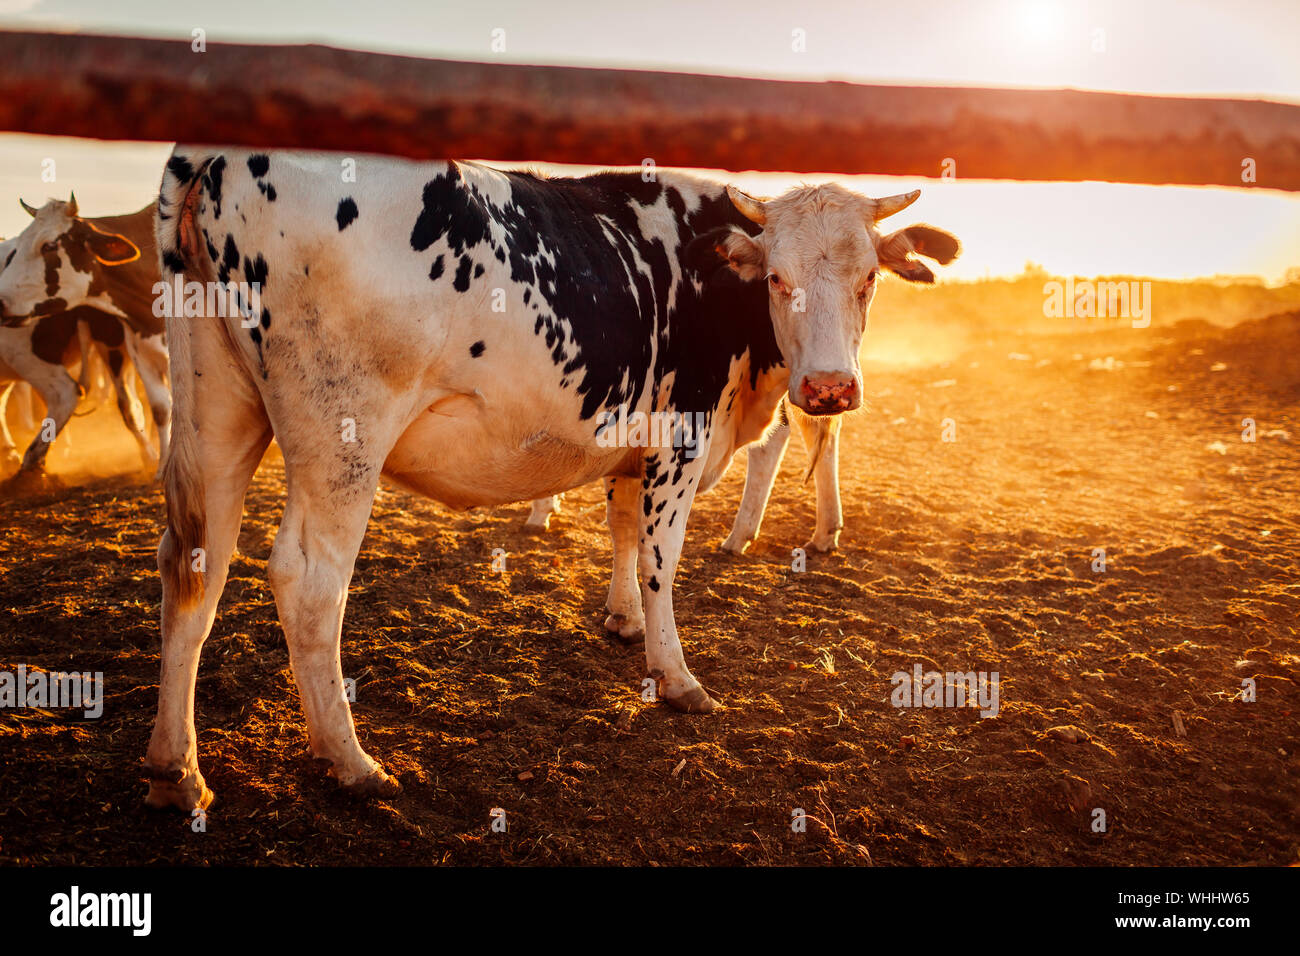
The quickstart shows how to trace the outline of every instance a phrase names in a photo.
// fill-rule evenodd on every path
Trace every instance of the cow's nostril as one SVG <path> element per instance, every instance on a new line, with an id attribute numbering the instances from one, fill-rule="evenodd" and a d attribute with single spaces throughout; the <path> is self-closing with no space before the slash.
<path id="1" fill-rule="evenodd" d="M 811 398 L 850 398 L 856 393 L 856 381 L 851 378 L 815 378 L 807 375 L 803 380 L 802 387 L 804 394 Z"/>
<path id="2" fill-rule="evenodd" d="M 800 385 L 805 409 L 815 414 L 834 414 L 846 411 L 855 406 L 858 388 L 856 378 L 842 373 L 819 374 L 804 376 Z"/>

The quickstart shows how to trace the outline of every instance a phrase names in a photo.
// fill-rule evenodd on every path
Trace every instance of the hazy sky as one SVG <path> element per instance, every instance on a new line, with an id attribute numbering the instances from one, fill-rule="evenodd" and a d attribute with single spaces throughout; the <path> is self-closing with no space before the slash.
<path id="1" fill-rule="evenodd" d="M 273 0 L 0 0 L 0 18 L 15 29 L 26 23 L 73 31 L 184 36 L 201 26 L 211 41 L 322 41 L 342 46 L 459 58 L 677 68 L 743 75 L 781 75 L 968 84 L 1059 86 L 1180 93 L 1249 94 L 1300 101 L 1300 4 L 1293 0 L 1090 0 L 929 0 L 923 3 L 868 0 L 555 0 L 313 0 L 307 3 Z M 490 50 L 492 29 L 506 30 L 505 53 Z M 806 30 L 806 53 L 792 51 L 791 31 Z M 1105 52 L 1092 51 L 1095 29 L 1105 30 Z"/>
<path id="2" fill-rule="evenodd" d="M 704 0 L 503 2 L 499 0 L 319 0 L 309 3 L 242 0 L 0 0 L 0 27 L 186 37 L 201 26 L 209 41 L 306 42 L 464 59 L 611 65 L 747 75 L 937 84 L 1064 86 L 1162 93 L 1246 96 L 1300 102 L 1300 0 L 1241 0 L 1215 3 L 1162 0 L 979 0 L 914 3 L 838 0 Z M 1254 273 L 1273 279 L 1300 262 L 1300 201 L 1282 193 L 1082 184 L 1019 184 L 915 181 L 926 190 L 915 216 L 955 230 L 966 241 L 966 255 L 950 273 L 966 277 L 1017 271 L 1030 258 L 1062 273 L 1138 272 L 1171 277 L 1219 272 Z M 167 148 L 0 134 L 0 235 L 11 235 L 27 222 L 14 200 L 20 193 L 33 203 L 74 189 L 89 216 L 137 209 L 153 197 Z M 871 193 L 902 191 L 911 180 L 850 181 Z M 729 177 L 775 191 L 788 179 Z M 56 183 L 42 182 L 41 161 L 56 159 Z M 792 30 L 806 31 L 806 52 L 792 50 Z M 505 30 L 505 53 L 491 50 L 494 29 Z"/>

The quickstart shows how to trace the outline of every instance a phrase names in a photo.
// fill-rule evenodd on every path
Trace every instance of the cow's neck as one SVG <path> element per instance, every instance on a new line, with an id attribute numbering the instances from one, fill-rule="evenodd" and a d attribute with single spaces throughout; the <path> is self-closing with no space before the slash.
<path id="1" fill-rule="evenodd" d="M 92 301 L 98 297 L 121 312 L 136 331 L 146 335 L 153 335 L 163 331 L 163 319 L 154 315 L 155 284 L 161 281 L 154 235 L 155 202 L 132 214 L 87 220 L 101 232 L 123 234 L 139 248 L 140 256 L 133 262 L 118 266 L 106 266 L 96 263 L 91 290 Z"/>
<path id="2" fill-rule="evenodd" d="M 729 366 L 726 389 L 720 396 L 719 412 L 724 412 L 734 449 L 758 438 L 770 425 L 788 385 L 789 372 L 777 343 L 770 314 L 769 295 L 764 281 L 743 282 L 720 261 L 705 282 L 698 305 L 700 312 L 697 322 L 687 323 L 686 335 L 698 337 L 700 353 L 724 355 Z M 740 215 L 722 188 L 703 198 L 699 209 L 688 217 L 691 232 L 698 235 L 727 225 L 754 234 L 758 227 Z M 726 397 L 734 389 L 734 398 Z"/>
<path id="3" fill-rule="evenodd" d="M 759 379 L 784 364 L 771 323 L 766 282 L 743 282 L 719 259 L 706 259 L 696 262 L 682 262 L 683 274 L 691 276 L 692 291 L 681 289 L 667 342 L 668 354 L 661 359 L 661 373 L 676 372 L 673 403 L 684 410 L 712 410 L 728 389 L 737 386 L 750 393 L 759 387 Z M 709 183 L 698 195 L 698 204 L 679 221 L 679 256 L 684 256 L 692 239 L 723 227 L 735 227 L 753 234 L 758 228 L 739 214 L 722 186 Z"/>

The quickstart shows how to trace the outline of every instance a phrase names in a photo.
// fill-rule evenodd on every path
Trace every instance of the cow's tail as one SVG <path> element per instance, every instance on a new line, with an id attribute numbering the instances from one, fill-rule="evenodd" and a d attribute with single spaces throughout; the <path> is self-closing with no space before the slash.
<path id="1" fill-rule="evenodd" d="M 827 416 L 810 416 L 803 412 L 787 400 L 783 399 L 782 410 L 791 420 L 799 425 L 802 436 L 807 443 L 809 427 L 813 431 L 812 442 L 807 445 L 808 463 L 803 480 L 805 486 L 811 478 L 827 446 L 830 435 L 838 423 L 836 418 Z"/>
<path id="2" fill-rule="evenodd" d="M 159 568 L 181 608 L 199 602 L 204 591 L 203 561 L 206 533 L 204 484 L 198 458 L 196 409 L 194 391 L 195 372 L 190 327 L 180 302 L 174 300 L 165 320 L 173 401 L 169 450 L 162 473 L 167 515 L 167 530 L 159 549 Z M 217 154 L 176 147 L 164 170 L 158 205 L 156 228 L 162 279 L 173 289 L 176 275 L 200 280 L 205 269 L 199 258 L 201 247 L 194 222 L 205 170 Z"/>

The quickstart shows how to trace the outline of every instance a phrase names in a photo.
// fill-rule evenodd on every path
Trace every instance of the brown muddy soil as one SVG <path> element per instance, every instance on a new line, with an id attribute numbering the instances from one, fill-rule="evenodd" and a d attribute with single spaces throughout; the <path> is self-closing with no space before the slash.
<path id="1" fill-rule="evenodd" d="M 867 367 L 869 406 L 845 423 L 841 470 L 846 521 L 839 551 L 792 571 L 792 550 L 810 537 L 814 508 L 801 445 L 793 441 L 757 544 L 740 559 L 718 552 L 741 494 L 743 462 L 695 506 L 675 601 L 689 665 L 725 707 L 711 716 L 685 716 L 640 699 L 643 653 L 606 638 L 601 625 L 610 556 L 598 486 L 574 491 L 544 537 L 522 533 L 525 505 L 462 514 L 384 487 L 355 572 L 345 623 L 344 672 L 358 682 L 355 712 L 362 744 L 404 784 L 396 799 L 368 804 L 348 800 L 313 762 L 264 566 L 282 507 L 283 469 L 272 455 L 255 480 L 229 585 L 200 667 L 197 713 L 201 767 L 217 796 L 202 834 L 178 815 L 145 811 L 140 766 L 156 704 L 159 584 L 152 557 L 161 529 L 161 492 L 141 478 L 97 478 L 6 500 L 0 518 L 0 666 L 104 672 L 107 692 L 101 720 L 39 710 L 0 711 L 0 863 L 29 864 L 1289 864 L 1300 854 L 1300 313 L 1220 329 L 1205 323 L 1048 336 L 998 333 L 943 365 Z M 1000 711 L 892 707 L 891 674 L 922 670 L 999 672 Z M 491 832 L 491 810 L 505 809 L 509 832 Z M 505 574 L 490 570 L 494 548 L 509 552 Z M 791 830 L 795 807 L 809 815 L 805 834 Z M 1256 442 L 1242 441 L 1242 418 L 1256 421 Z M 1094 571 L 1094 548 L 1105 548 L 1106 571 Z M 1096 809 L 1105 810 L 1106 832 L 1093 832 Z"/>

